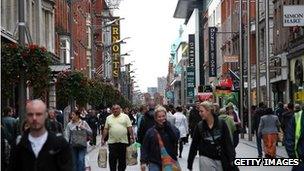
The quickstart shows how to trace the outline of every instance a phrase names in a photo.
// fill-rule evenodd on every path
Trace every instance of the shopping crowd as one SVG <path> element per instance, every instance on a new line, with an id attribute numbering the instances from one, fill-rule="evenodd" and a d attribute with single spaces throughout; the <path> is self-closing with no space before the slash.
<path id="1" fill-rule="evenodd" d="M 109 160 L 109 170 L 114 171 L 124 171 L 127 166 L 126 159 L 127 147 L 135 143 L 140 144 L 140 166 L 141 170 L 157 171 L 186 170 L 186 168 L 180 168 L 178 158 L 187 158 L 188 170 L 215 171 L 229 171 L 240 170 L 233 163 L 236 153 L 235 149 L 239 142 L 239 134 L 246 131 L 246 121 L 242 127 L 238 110 L 235 104 L 229 103 L 221 108 L 218 104 L 207 101 L 202 102 L 197 101 L 194 106 L 188 107 L 167 105 L 163 106 L 156 106 L 152 100 L 149 104 L 132 109 L 127 107 L 123 109 L 117 104 L 99 111 L 93 109 L 77 108 L 69 113 L 69 121 L 64 128 L 64 114 L 60 111 L 52 108 L 48 109 L 44 102 L 36 99 L 28 102 L 26 106 L 25 122 L 21 124 L 19 118 L 15 118 L 14 108 L 7 107 L 2 111 L 1 130 L 1 164 L 2 170 L 15 171 L 85 171 L 86 167 L 85 160 L 88 145 L 96 146 L 96 135 L 101 134 L 101 146 L 108 146 Z M 261 102 L 258 107 L 252 106 L 253 132 L 256 136 L 257 150 L 257 157 L 276 158 L 276 147 L 281 140 L 290 158 L 298 158 L 302 160 L 299 166 L 293 166 L 294 171 L 304 170 L 304 117 L 303 110 L 300 105 L 290 103 L 285 106 L 280 102 L 276 110 L 267 107 Z M 191 144 L 188 156 L 183 156 L 183 146 L 187 143 Z M 199 168 L 193 168 L 194 158 L 199 154 Z"/>

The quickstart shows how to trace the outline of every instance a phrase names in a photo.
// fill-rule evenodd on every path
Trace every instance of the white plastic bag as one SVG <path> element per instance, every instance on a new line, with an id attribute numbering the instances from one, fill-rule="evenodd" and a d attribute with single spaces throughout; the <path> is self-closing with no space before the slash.
<path id="1" fill-rule="evenodd" d="M 105 146 L 102 146 L 99 150 L 97 162 L 98 162 L 98 167 L 102 168 L 106 168 L 107 166 L 107 148 L 106 150 Z"/>
<path id="2" fill-rule="evenodd" d="M 138 161 L 137 160 L 138 153 L 137 152 L 137 147 L 135 143 L 133 144 L 128 147 L 127 146 L 126 157 L 126 162 L 128 166 L 130 166 L 137 165 Z"/>

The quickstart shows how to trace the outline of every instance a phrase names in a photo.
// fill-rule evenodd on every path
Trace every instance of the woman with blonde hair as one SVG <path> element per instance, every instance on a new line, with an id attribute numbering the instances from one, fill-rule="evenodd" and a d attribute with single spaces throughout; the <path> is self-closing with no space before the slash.
<path id="1" fill-rule="evenodd" d="M 214 111 L 214 107 L 211 102 L 205 101 L 200 104 L 199 109 L 200 115 L 203 120 L 199 122 L 194 131 L 193 139 L 190 148 L 188 159 L 188 169 L 192 171 L 193 162 L 198 150 L 199 152 L 199 171 L 219 171 L 234 170 L 232 163 L 235 156 L 235 151 L 232 144 L 228 127 L 224 121 L 218 118 Z"/>
<path id="2" fill-rule="evenodd" d="M 177 153 L 176 149 L 177 145 L 180 135 L 179 130 L 173 125 L 169 123 L 166 119 L 166 114 L 167 112 L 165 108 L 161 106 L 157 106 L 155 110 L 154 119 L 156 124 L 146 132 L 143 142 L 141 150 L 141 170 L 144 171 L 147 166 L 149 171 L 174 170 L 179 168 L 177 161 Z"/>

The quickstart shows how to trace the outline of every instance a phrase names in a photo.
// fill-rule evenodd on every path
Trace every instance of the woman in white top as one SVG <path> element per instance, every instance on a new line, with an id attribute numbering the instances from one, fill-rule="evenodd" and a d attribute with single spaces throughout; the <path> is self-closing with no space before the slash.
<path id="1" fill-rule="evenodd" d="M 175 125 L 178 129 L 180 132 L 179 149 L 179 158 L 181 158 L 182 157 L 183 145 L 187 140 L 188 128 L 188 124 L 186 116 L 182 113 L 183 110 L 181 106 L 176 107 L 176 109 L 177 112 L 173 115 L 175 118 Z"/>
<path id="2" fill-rule="evenodd" d="M 68 141 L 72 146 L 74 156 L 74 160 L 76 169 L 76 171 L 84 171 L 85 169 L 85 157 L 87 149 L 86 143 L 88 139 L 88 135 L 89 137 L 92 133 L 92 131 L 87 122 L 81 119 L 81 112 L 78 110 L 71 113 L 71 120 L 67 125 L 65 131 L 65 136 Z M 80 138 L 82 139 L 82 142 L 86 142 L 82 145 L 74 144 L 72 141 L 72 134 L 74 134 L 76 135 L 75 131 L 83 131 L 85 130 L 87 136 L 77 136 L 78 138 L 74 137 L 79 140 L 76 141 L 79 142 L 81 141 Z"/>

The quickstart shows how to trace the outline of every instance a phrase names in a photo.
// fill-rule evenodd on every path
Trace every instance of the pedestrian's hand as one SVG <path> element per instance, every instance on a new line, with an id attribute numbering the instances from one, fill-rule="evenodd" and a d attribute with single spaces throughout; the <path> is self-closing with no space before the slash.
<path id="1" fill-rule="evenodd" d="M 146 169 L 146 164 L 141 164 L 141 171 L 145 171 Z"/>
<path id="2" fill-rule="evenodd" d="M 101 146 L 104 146 L 105 144 L 105 142 L 102 138 L 101 140 Z"/>
<path id="3" fill-rule="evenodd" d="M 133 144 L 134 143 L 134 139 L 132 138 L 130 138 L 130 144 Z"/>

